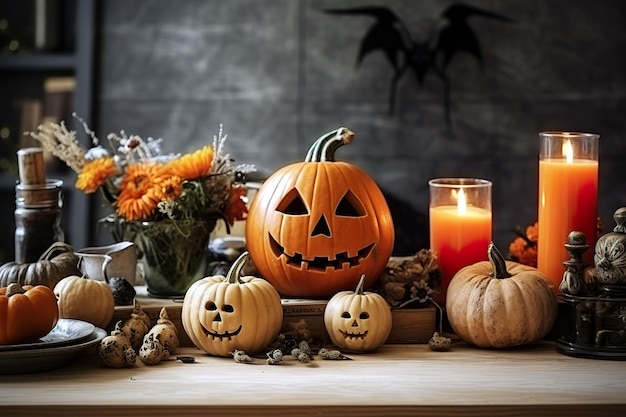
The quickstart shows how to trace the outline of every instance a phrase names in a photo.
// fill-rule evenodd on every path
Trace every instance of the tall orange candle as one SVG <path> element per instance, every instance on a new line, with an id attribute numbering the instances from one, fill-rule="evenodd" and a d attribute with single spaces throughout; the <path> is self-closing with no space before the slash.
<path id="1" fill-rule="evenodd" d="M 597 231 L 598 151 L 598 143 L 599 135 L 595 134 L 567 132 L 541 132 L 540 137 L 538 230 L 537 255 L 537 268 L 546 274 L 552 282 L 554 290 L 557 294 L 565 269 L 563 262 L 570 258 L 564 246 L 569 232 L 576 230 L 584 233 L 591 248 L 595 246 Z M 584 254 L 584 260 L 591 265 L 593 261 L 593 249 Z"/>
<path id="2" fill-rule="evenodd" d="M 439 254 L 439 269 L 442 280 L 440 287 L 434 298 L 441 306 L 445 305 L 446 294 L 448 286 L 452 278 L 461 268 L 482 260 L 487 260 L 487 249 L 492 237 L 491 186 L 491 182 L 485 180 L 462 178 L 443 178 L 429 181 L 430 195 L 430 206 L 429 210 L 430 224 L 430 248 Z"/>

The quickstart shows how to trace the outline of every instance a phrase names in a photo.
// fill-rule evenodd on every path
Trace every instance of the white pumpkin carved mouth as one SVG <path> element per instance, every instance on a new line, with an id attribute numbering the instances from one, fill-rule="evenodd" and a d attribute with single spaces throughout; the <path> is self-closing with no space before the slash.
<path id="1" fill-rule="evenodd" d="M 352 333 L 345 331 L 339 329 L 340 333 L 344 336 L 345 339 L 363 339 L 367 336 L 368 332 L 367 329 L 365 332 L 361 333 Z"/>
<path id="2" fill-rule="evenodd" d="M 299 269 L 315 270 L 324 271 L 329 268 L 337 270 L 343 269 L 346 264 L 351 268 L 359 265 L 362 260 L 368 257 L 375 245 L 375 242 L 368 245 L 362 248 L 358 251 L 356 256 L 348 256 L 348 252 L 342 252 L 335 255 L 333 260 L 328 257 L 322 257 L 316 256 L 313 260 L 304 259 L 302 254 L 296 252 L 294 255 L 290 255 L 285 252 L 285 248 L 276 241 L 271 234 L 269 234 L 270 246 L 275 256 L 278 258 L 283 254 L 287 259 L 286 264 Z"/>
<path id="3" fill-rule="evenodd" d="M 218 337 L 222 342 L 226 337 L 228 340 L 232 340 L 232 337 L 238 335 L 242 329 L 242 325 L 239 326 L 235 331 L 231 332 L 227 331 L 223 333 L 215 332 L 209 330 L 203 325 L 201 325 L 202 329 L 204 333 L 207 338 L 210 336 L 212 337 L 212 340 L 214 340 Z"/>

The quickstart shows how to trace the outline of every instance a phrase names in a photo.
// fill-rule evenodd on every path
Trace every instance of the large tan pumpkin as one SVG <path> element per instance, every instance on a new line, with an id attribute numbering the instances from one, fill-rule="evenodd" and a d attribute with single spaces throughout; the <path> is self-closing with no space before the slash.
<path id="1" fill-rule="evenodd" d="M 258 191 L 249 209 L 246 222 L 246 243 L 253 261 L 261 276 L 271 282 L 281 295 L 293 297 L 330 297 L 339 291 L 353 289 L 362 273 L 366 275 L 365 287 L 371 286 L 384 270 L 393 250 L 394 230 L 392 218 L 384 196 L 373 179 L 356 165 L 333 159 L 336 149 L 353 141 L 354 133 L 345 128 L 340 128 L 320 137 L 311 147 L 304 161 L 287 165 L 271 175 Z"/>
<path id="2" fill-rule="evenodd" d="M 58 300 L 59 318 L 65 318 L 83 320 L 91 323 L 100 328 L 107 328 L 114 314 L 115 305 L 112 291 L 106 282 L 94 280 L 80 276 L 74 275 L 61 279 L 54 288 L 54 293 Z"/>
<path id="3" fill-rule="evenodd" d="M 282 326 L 283 310 L 279 294 L 269 282 L 261 278 L 250 276 L 240 276 L 249 256 L 248 252 L 244 252 L 233 264 L 225 277 L 219 275 L 204 278 L 192 284 L 185 294 L 181 315 L 183 328 L 195 346 L 212 355 L 226 357 L 238 350 L 242 350 L 251 355 L 265 348 L 276 338 Z"/>
<path id="4" fill-rule="evenodd" d="M 514 262 L 506 261 L 496 247 L 491 243 L 488 250 L 489 261 L 482 261 L 466 267 L 457 272 L 451 281 L 447 291 L 446 302 L 446 311 L 451 327 L 460 338 L 481 348 L 504 348 L 536 342 L 546 336 L 555 322 L 557 311 L 557 300 L 548 277 L 535 268 Z"/>

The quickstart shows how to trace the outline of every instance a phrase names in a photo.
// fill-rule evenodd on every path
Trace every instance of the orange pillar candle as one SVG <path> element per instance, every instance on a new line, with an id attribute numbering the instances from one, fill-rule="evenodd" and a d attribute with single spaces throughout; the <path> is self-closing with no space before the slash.
<path id="1" fill-rule="evenodd" d="M 461 268 L 483 260 L 487 260 L 487 250 L 492 237 L 491 182 L 486 180 L 466 178 L 442 178 L 429 181 L 430 197 L 429 217 L 430 225 L 430 248 L 438 253 L 439 259 L 439 269 L 442 280 L 438 293 L 434 297 L 435 301 L 444 306 L 448 286 L 452 278 Z"/>
<path id="2" fill-rule="evenodd" d="M 569 233 L 575 230 L 584 233 L 591 248 L 595 246 L 597 234 L 598 147 L 599 135 L 595 134 L 567 132 L 540 132 L 540 139 L 538 217 L 537 268 L 548 276 L 552 282 L 555 293 L 559 293 L 559 288 L 565 269 L 563 262 L 568 260 L 569 256 L 564 247 Z M 582 258 L 591 265 L 593 261 L 593 250 L 588 250 Z"/>

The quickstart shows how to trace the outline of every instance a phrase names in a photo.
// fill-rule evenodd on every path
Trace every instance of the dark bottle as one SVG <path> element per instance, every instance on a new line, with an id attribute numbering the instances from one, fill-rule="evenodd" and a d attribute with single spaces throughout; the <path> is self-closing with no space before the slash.
<path id="1" fill-rule="evenodd" d="M 16 185 L 15 236 L 15 261 L 19 263 L 27 263 L 36 262 L 43 253 L 55 242 L 64 241 L 64 233 L 61 226 L 62 212 L 62 180 L 47 180 L 45 184 L 37 185 L 26 185 L 20 184 Z"/>
<path id="2" fill-rule="evenodd" d="M 63 181 L 54 179 L 46 180 L 43 171 L 43 157 L 39 148 L 26 148 L 18 151 L 18 157 L 20 173 L 20 183 L 16 184 L 15 235 L 15 262 L 20 263 L 30 263 L 38 261 L 40 257 L 53 243 L 64 241 L 64 233 L 61 226 L 63 198 L 62 193 Z"/>

